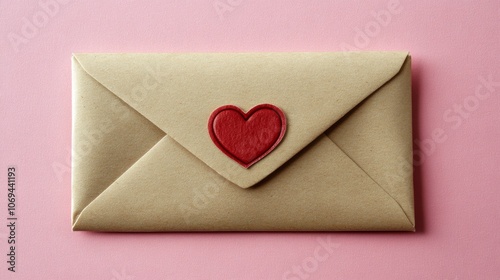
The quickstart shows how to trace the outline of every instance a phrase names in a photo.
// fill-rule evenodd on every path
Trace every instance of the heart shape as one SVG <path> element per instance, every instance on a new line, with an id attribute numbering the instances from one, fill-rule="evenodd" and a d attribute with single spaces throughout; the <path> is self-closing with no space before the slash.
<path id="1" fill-rule="evenodd" d="M 225 105 L 216 109 L 211 115 L 209 119 L 208 128 L 211 139 L 221 151 L 244 167 L 248 168 L 263 158 L 276 148 L 283 138 L 286 131 L 286 119 L 282 110 L 275 106 L 270 104 L 261 104 L 252 108 L 246 113 L 239 108 L 233 105 Z"/>

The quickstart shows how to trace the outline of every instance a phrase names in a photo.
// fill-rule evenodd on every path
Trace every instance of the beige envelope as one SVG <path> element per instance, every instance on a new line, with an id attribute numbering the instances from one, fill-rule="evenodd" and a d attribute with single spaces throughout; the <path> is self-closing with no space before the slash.
<path id="1" fill-rule="evenodd" d="M 73 54 L 73 135 L 72 214 L 73 230 L 133 232 L 177 231 L 415 231 L 412 177 L 411 81 L 410 58 L 407 52 L 351 52 L 347 53 L 242 53 L 180 54 Z M 232 104 L 246 111 L 261 103 L 270 103 L 282 109 L 287 119 L 287 130 L 282 142 L 267 156 L 247 170 L 220 151 L 212 141 L 207 130 L 208 118 L 215 109 L 223 105 Z"/>

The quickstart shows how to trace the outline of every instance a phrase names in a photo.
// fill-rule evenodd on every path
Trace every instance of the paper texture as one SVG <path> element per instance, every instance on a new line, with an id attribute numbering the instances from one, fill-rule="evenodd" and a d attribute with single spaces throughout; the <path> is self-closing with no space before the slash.
<path id="1" fill-rule="evenodd" d="M 73 230 L 150 232 L 155 231 L 344 231 L 381 230 L 414 231 L 412 171 L 401 172 L 412 159 L 410 58 L 406 52 L 353 52 L 349 53 L 257 53 L 235 54 L 74 54 L 73 59 Z M 263 103 L 275 104 L 285 112 L 288 124 L 286 136 L 275 150 L 247 170 L 225 155 L 213 143 L 206 128 L 211 111 L 223 105 L 232 104 L 246 110 Z"/>

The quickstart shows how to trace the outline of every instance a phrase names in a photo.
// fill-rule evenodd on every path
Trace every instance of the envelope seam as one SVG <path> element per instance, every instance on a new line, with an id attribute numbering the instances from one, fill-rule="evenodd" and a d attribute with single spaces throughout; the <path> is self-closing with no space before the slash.
<path id="1" fill-rule="evenodd" d="M 128 108 L 136 112 L 141 116 L 147 120 L 155 127 L 166 135 L 163 137 L 149 149 L 133 163 L 120 175 L 101 192 L 79 212 L 73 219 L 73 228 L 74 228 L 81 216 L 84 211 L 97 199 L 113 184 L 131 168 L 163 139 L 166 136 L 168 136 L 164 131 L 157 126 L 146 117 L 123 100 L 112 91 L 100 82 L 86 70 L 76 56 L 73 56 L 76 61 L 89 77 L 96 81 L 97 83 L 111 93 L 117 98 L 126 104 Z"/>
<path id="2" fill-rule="evenodd" d="M 155 126 L 157 129 L 163 132 L 164 132 L 166 136 L 167 134 L 164 130 L 159 127 L 152 121 L 147 117 L 139 111 L 137 110 L 126 101 L 116 94 L 110 89 L 102 83 L 88 71 L 78 59 L 77 56 L 74 56 L 75 59 L 84 71 L 94 80 L 100 85 L 103 87 L 124 103 L 131 109 L 136 112 L 151 123 L 151 125 Z"/>
<path id="3" fill-rule="evenodd" d="M 341 148 L 326 134 L 324 134 L 333 144 L 337 146 L 337 148 L 345 154 L 351 161 L 357 165 L 359 169 L 363 171 L 369 178 L 393 200 L 399 207 L 408 221 L 413 227 L 415 226 L 406 212 L 403 208 L 401 204 L 383 187 L 365 170 L 351 157 Z"/>
<path id="4" fill-rule="evenodd" d="M 85 206 L 75 220 L 73 224 L 74 229 L 76 225 L 80 219 L 80 218 L 87 208 L 88 208 L 100 197 L 107 191 L 108 191 L 110 187 L 114 184 L 122 177 L 132 168 L 143 158 L 155 148 L 165 137 L 169 137 L 166 133 L 164 137 L 163 137 L 149 149 L 131 165 L 107 187 L 96 197 L 89 203 Z"/>

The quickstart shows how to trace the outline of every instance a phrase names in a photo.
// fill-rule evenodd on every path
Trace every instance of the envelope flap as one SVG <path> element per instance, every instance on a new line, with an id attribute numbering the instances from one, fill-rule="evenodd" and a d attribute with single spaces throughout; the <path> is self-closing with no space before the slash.
<path id="1" fill-rule="evenodd" d="M 75 54 L 76 58 L 84 69 L 99 82 L 140 113 L 198 158 L 222 176 L 241 187 L 246 188 L 256 184 L 282 165 L 368 96 L 398 73 L 407 56 L 407 52 L 354 52 L 350 53 L 243 53 L 225 54 L 219 53 L 201 54 Z M 258 104 L 270 103 L 282 109 L 287 119 L 287 131 L 279 147 L 247 170 L 221 152 L 212 141 L 207 129 L 207 123 L 210 115 L 218 107 L 229 104 L 235 105 L 246 111 Z"/>

